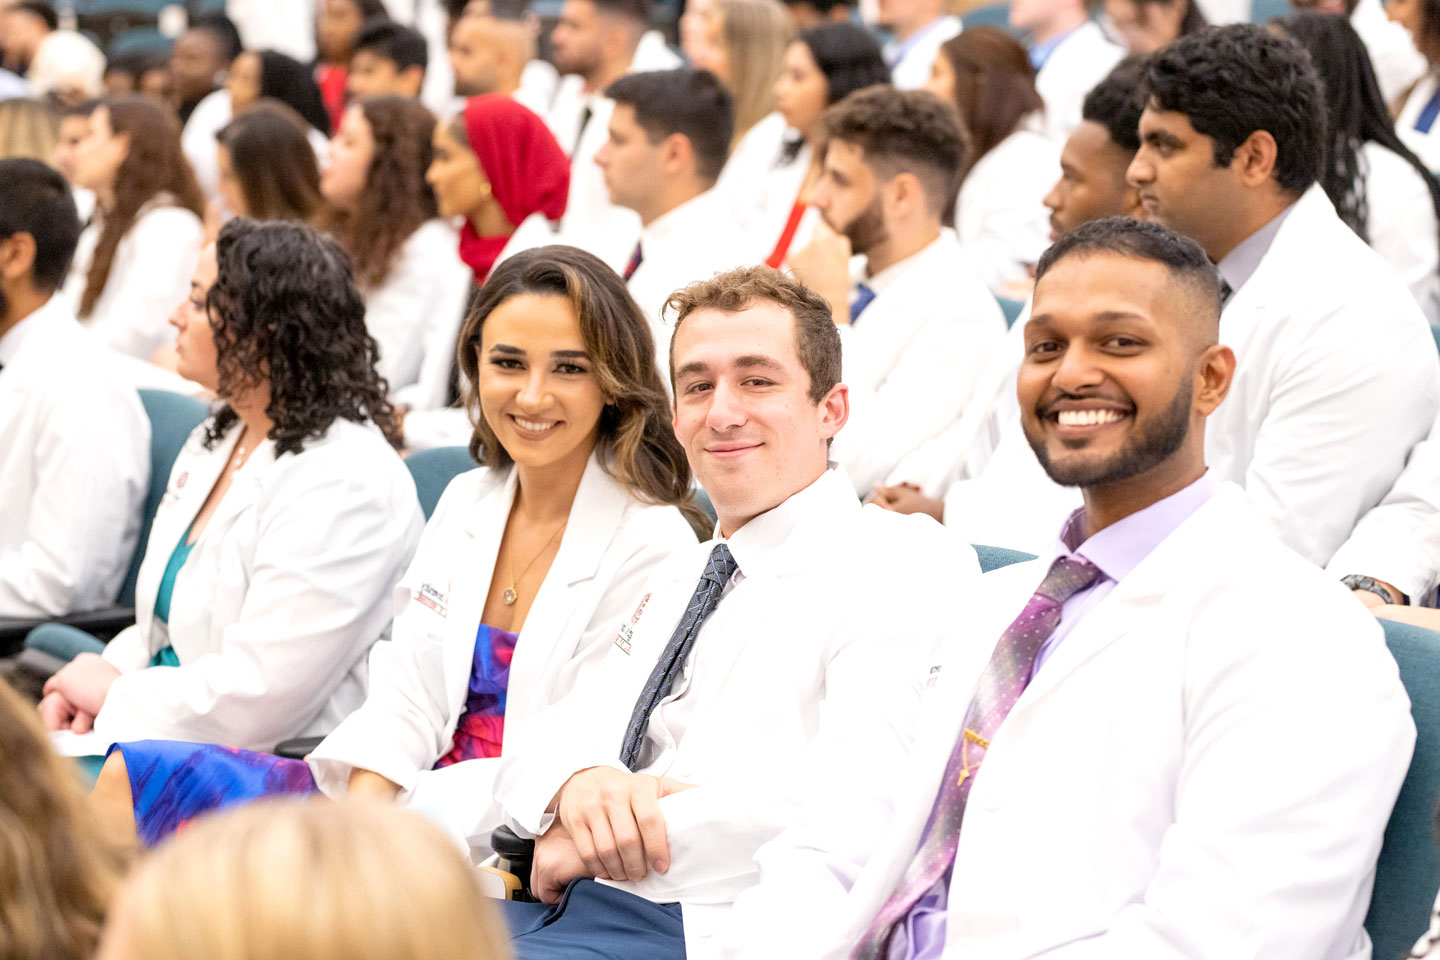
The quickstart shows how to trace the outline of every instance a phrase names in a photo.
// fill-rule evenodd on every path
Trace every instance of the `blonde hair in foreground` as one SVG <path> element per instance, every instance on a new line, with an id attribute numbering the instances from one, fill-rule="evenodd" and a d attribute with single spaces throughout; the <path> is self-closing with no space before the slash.
<path id="1" fill-rule="evenodd" d="M 273 960 L 291 956 L 314 960 L 508 960 L 510 954 L 500 918 L 481 893 L 470 865 L 437 827 L 420 816 L 387 804 L 292 799 L 260 802 L 204 819 L 165 842 L 135 870 L 107 928 L 99 960 Z"/>
<path id="2" fill-rule="evenodd" d="M 72 764 L 54 753 L 34 707 L 0 679 L 0 958 L 7 960 L 90 960 L 99 937 L 104 917 L 119 875 L 120 859 L 98 836 Z"/>

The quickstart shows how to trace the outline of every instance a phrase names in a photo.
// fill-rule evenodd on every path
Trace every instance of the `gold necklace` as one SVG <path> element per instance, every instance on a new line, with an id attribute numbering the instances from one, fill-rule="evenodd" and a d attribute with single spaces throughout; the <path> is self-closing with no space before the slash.
<path id="1" fill-rule="evenodd" d="M 513 606 L 518 598 L 516 587 L 519 579 L 525 575 L 555 539 L 565 528 L 568 523 L 568 519 L 561 523 L 521 571 L 520 577 L 516 577 L 513 561 L 513 556 L 509 557 L 510 563 L 511 581 L 509 586 L 503 591 L 502 600 L 506 606 Z"/>

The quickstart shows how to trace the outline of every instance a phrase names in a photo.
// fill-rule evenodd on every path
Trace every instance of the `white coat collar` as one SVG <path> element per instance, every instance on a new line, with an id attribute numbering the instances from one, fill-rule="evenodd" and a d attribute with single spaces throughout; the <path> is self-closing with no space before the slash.
<path id="1" fill-rule="evenodd" d="M 746 576 L 774 576 L 807 569 L 813 561 L 814 543 L 838 527 L 837 518 L 861 509 L 853 487 L 843 468 L 832 462 L 819 478 L 772 509 L 752 519 L 726 540 L 719 536 L 718 526 L 715 538 L 703 545 L 707 554 L 718 542 L 727 542 L 742 573 Z"/>
<path id="2" fill-rule="evenodd" d="M 962 256 L 958 239 L 953 229 L 945 227 L 934 240 L 908 257 L 868 277 L 866 273 L 868 266 L 867 258 L 863 255 L 855 257 L 851 263 L 852 285 L 862 283 L 869 287 L 878 296 L 900 283 L 905 277 L 914 271 L 923 276 L 954 269 L 955 263 L 946 265 L 945 260 L 960 260 Z"/>
<path id="3" fill-rule="evenodd" d="M 1264 290 L 1273 275 L 1288 283 L 1313 268 L 1312 255 L 1315 243 L 1323 241 L 1327 233 L 1338 226 L 1348 231 L 1338 217 L 1330 200 L 1319 185 L 1315 184 L 1305 191 L 1284 215 L 1268 246 L 1241 287 L 1231 286 L 1236 290 L 1222 312 L 1223 317 L 1231 315 L 1237 303 L 1245 304 L 1248 311 L 1258 296 L 1262 304 L 1269 295 Z"/>
<path id="4" fill-rule="evenodd" d="M 676 244 L 687 245 L 713 231 L 717 215 L 728 216 L 728 211 L 717 209 L 717 205 L 724 202 L 713 188 L 702 192 L 663 214 L 642 229 L 640 239 L 645 256 L 659 255 L 667 248 L 662 245 L 673 238 Z"/>

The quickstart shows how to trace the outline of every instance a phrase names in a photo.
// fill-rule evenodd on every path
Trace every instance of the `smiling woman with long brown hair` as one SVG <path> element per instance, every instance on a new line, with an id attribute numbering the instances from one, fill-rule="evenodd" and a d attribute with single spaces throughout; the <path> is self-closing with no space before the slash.
<path id="1" fill-rule="evenodd" d="M 98 202 L 95 215 L 82 235 L 64 291 L 77 316 L 114 350 L 147 360 L 170 340 L 166 319 L 174 304 L 183 299 L 203 241 L 204 198 L 180 146 L 180 129 L 174 116 L 156 101 L 139 95 L 104 100 L 90 115 L 89 133 L 76 149 L 74 185 L 94 191 Z"/>

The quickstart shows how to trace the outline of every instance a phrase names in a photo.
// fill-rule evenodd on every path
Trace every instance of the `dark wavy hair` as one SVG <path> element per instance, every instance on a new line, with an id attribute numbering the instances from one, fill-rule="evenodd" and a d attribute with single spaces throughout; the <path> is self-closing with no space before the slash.
<path id="1" fill-rule="evenodd" d="M 312 127 L 327 137 L 330 133 L 330 119 L 321 94 L 310 67 L 276 51 L 266 50 L 258 53 L 260 65 L 260 97 L 278 100 L 293 109 Z"/>
<path id="2" fill-rule="evenodd" d="M 322 437 L 336 418 L 375 423 L 392 443 L 400 442 L 393 408 L 387 399 L 388 386 L 376 370 L 378 347 L 366 330 L 364 302 L 355 284 L 349 258 L 334 240 L 303 224 L 282 221 L 260 222 L 238 217 L 225 225 L 217 241 L 218 276 L 206 299 L 217 355 L 219 397 L 230 398 L 252 387 L 268 383 L 271 397 L 266 413 L 274 424 L 267 437 L 275 442 L 277 455 L 301 451 L 306 441 Z M 208 422 L 204 445 L 210 449 L 239 418 L 227 403 Z"/>
<path id="3" fill-rule="evenodd" d="M 1328 140 L 1324 92 L 1308 52 L 1294 39 L 1277 35 L 1258 25 L 1236 24 L 1208 28 L 1183 37 L 1149 57 L 1142 96 L 1158 109 L 1184 114 L 1197 133 L 1212 139 L 1215 166 L 1229 166 L 1237 149 L 1254 131 L 1270 132 L 1278 147 L 1273 176 L 1281 189 L 1297 196 L 1320 178 L 1325 164 Z"/>
<path id="4" fill-rule="evenodd" d="M 424 176 L 433 158 L 432 138 L 437 119 L 414 99 L 395 96 L 378 96 L 365 101 L 361 107 L 374 141 L 374 152 L 366 174 L 365 187 L 353 212 L 331 208 L 324 214 L 326 228 L 350 254 L 358 280 L 365 287 L 373 287 L 384 281 L 403 244 L 420 225 L 437 216 L 436 199 Z"/>
<path id="5" fill-rule="evenodd" d="M 962 182 L 976 163 L 991 150 L 1017 130 L 1024 116 L 1044 109 L 1044 103 L 1036 89 L 1034 70 L 1025 47 L 1006 31 L 994 26 L 977 26 L 965 31 L 941 45 L 940 51 L 946 58 L 955 76 L 951 97 L 970 136 L 972 148 L 968 163 L 959 173 Z"/>
<path id="6" fill-rule="evenodd" d="M 1361 151 L 1366 142 L 1373 142 L 1401 157 L 1415 169 L 1429 189 L 1433 206 L 1440 221 L 1440 183 L 1396 134 L 1365 44 L 1344 15 L 1304 12 L 1274 20 L 1276 25 L 1307 48 L 1324 84 L 1329 121 L 1329 159 L 1319 181 L 1342 219 L 1364 240 L 1370 241 L 1370 217 L 1365 177 L 1362 170 Z"/>
<path id="7" fill-rule="evenodd" d="M 476 298 L 461 330 L 456 359 L 465 376 L 464 401 L 475 431 L 470 444 L 471 457 L 483 465 L 505 468 L 514 462 L 484 418 L 478 397 L 479 353 L 483 323 L 497 308 L 518 295 L 565 296 L 578 318 L 585 349 L 594 366 L 596 380 L 607 401 L 600 416 L 595 449 L 604 468 L 636 498 L 649 503 L 678 506 L 699 530 L 706 526 L 692 504 L 691 469 L 671 426 L 669 398 L 656 365 L 655 346 L 647 321 L 617 274 L 595 256 L 571 246 L 553 245 L 521 252 L 498 265 Z"/>
<path id="8" fill-rule="evenodd" d="M 261 98 L 215 133 L 217 142 L 228 150 L 232 169 L 244 198 L 247 216 L 262 220 L 295 220 L 309 222 L 322 205 L 318 164 L 306 132 L 307 124 L 295 111 L 279 101 Z"/>
<path id="9" fill-rule="evenodd" d="M 133 95 L 103 100 L 96 106 L 107 110 L 113 135 L 129 135 L 129 149 L 115 176 L 113 206 L 104 212 L 103 223 L 77 313 L 82 318 L 88 317 L 105 289 L 119 244 L 135 223 L 146 204 L 163 197 L 203 218 L 206 202 L 192 169 L 181 148 L 181 130 L 176 115 L 157 101 L 145 96 Z"/>

